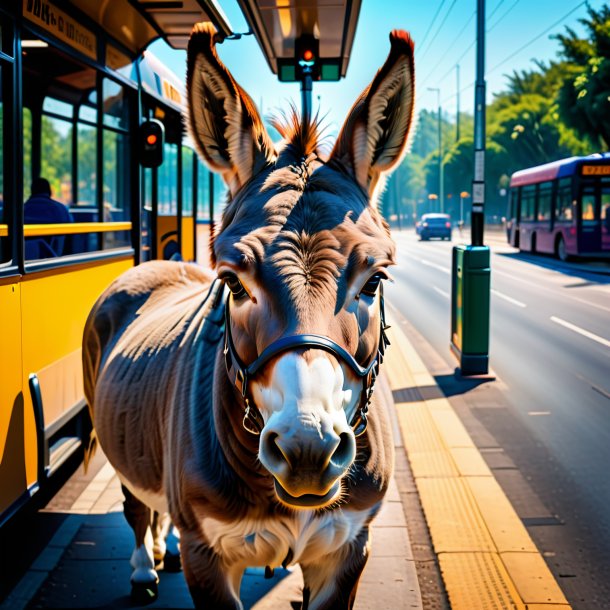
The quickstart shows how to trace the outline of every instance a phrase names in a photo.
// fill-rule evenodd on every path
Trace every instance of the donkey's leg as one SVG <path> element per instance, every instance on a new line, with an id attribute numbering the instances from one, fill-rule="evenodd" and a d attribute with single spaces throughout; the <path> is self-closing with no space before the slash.
<path id="1" fill-rule="evenodd" d="M 196 608 L 220 610 L 243 610 L 243 607 L 233 586 L 229 571 L 222 561 L 221 557 L 203 540 L 198 532 L 181 531 L 180 538 L 180 547 L 183 564 L 184 574 L 194 603 Z"/>
<path id="2" fill-rule="evenodd" d="M 182 568 L 180 552 L 180 537 L 178 529 L 170 521 L 170 525 L 168 533 L 165 540 L 166 542 L 166 548 L 164 560 L 164 570 L 168 572 L 179 572 Z"/>
<path id="3" fill-rule="evenodd" d="M 151 528 L 153 537 L 153 555 L 156 569 L 158 568 L 164 559 L 166 548 L 166 541 L 165 539 L 171 525 L 171 520 L 168 513 L 160 513 L 156 511 L 153 511 Z"/>
<path id="4" fill-rule="evenodd" d="M 327 555 L 321 560 L 308 564 L 301 563 L 304 580 L 303 605 L 301 610 L 352 610 L 354 603 L 359 580 L 369 555 L 369 528 L 365 525 L 354 541 L 341 547 L 335 552 Z"/>
<path id="5" fill-rule="evenodd" d="M 158 594 L 158 575 L 154 568 L 153 549 L 153 538 L 151 530 L 151 509 L 134 496 L 123 484 L 122 490 L 125 497 L 124 506 L 124 514 L 135 535 L 135 548 L 132 554 L 130 562 L 133 569 L 131 577 L 131 595 L 134 602 L 141 604 L 154 601 Z"/>

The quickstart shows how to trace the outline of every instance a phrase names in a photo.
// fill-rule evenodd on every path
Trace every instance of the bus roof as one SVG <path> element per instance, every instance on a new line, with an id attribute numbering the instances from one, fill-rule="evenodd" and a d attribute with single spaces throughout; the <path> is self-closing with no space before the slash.
<path id="1" fill-rule="evenodd" d="M 131 51 L 135 54 L 139 54 L 154 40 L 161 37 L 173 48 L 186 49 L 193 25 L 199 21 L 212 21 L 223 38 L 231 34 L 232 29 L 217 0 L 185 0 L 173 2 L 137 0 L 114 0 L 110 2 L 93 2 L 89 0 L 70 0 L 74 5 Z"/>
<path id="2" fill-rule="evenodd" d="M 600 161 L 610 163 L 610 152 L 598 153 L 583 157 L 572 157 L 560 160 L 515 172 L 511 177 L 510 186 L 513 187 L 540 183 L 558 178 L 567 177 L 575 175 L 577 169 L 583 162 Z"/>

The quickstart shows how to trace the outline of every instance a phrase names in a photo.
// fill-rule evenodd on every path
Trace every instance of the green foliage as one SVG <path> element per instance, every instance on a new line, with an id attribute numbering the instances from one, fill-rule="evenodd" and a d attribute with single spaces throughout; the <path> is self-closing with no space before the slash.
<path id="1" fill-rule="evenodd" d="M 607 150 L 610 146 L 610 7 L 605 5 L 598 11 L 588 6 L 588 18 L 580 20 L 588 33 L 588 38 L 579 38 L 572 28 L 566 28 L 566 33 L 555 36 L 561 45 L 561 53 L 570 66 L 569 76 L 563 81 L 557 96 L 559 114 L 565 123 L 587 137 L 600 148 Z"/>

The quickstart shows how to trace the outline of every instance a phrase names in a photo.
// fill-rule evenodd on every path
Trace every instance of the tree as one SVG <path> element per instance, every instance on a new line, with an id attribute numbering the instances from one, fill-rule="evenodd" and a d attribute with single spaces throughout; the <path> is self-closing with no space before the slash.
<path id="1" fill-rule="evenodd" d="M 561 53 L 570 65 L 570 73 L 561 86 L 558 96 L 558 109 L 563 121 L 604 149 L 610 148 L 610 7 L 606 5 L 597 11 L 588 6 L 588 18 L 580 20 L 590 35 L 585 39 L 579 38 L 572 28 L 566 28 L 566 34 L 555 35 L 562 47 Z"/>

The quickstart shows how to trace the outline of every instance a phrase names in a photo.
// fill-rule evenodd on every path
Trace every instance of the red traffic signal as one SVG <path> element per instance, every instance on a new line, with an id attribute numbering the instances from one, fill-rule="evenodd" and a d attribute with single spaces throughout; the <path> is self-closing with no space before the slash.
<path id="1" fill-rule="evenodd" d="M 303 35 L 295 40 L 295 63 L 297 78 L 302 79 L 304 75 L 309 74 L 313 80 L 318 80 L 320 71 L 318 63 L 319 51 L 319 42 L 313 35 Z"/>
<path id="2" fill-rule="evenodd" d="M 144 167 L 154 168 L 160 166 L 163 162 L 164 128 L 163 124 L 159 121 L 155 119 L 145 120 L 140 126 L 139 133 L 139 148 L 140 164 Z"/>

